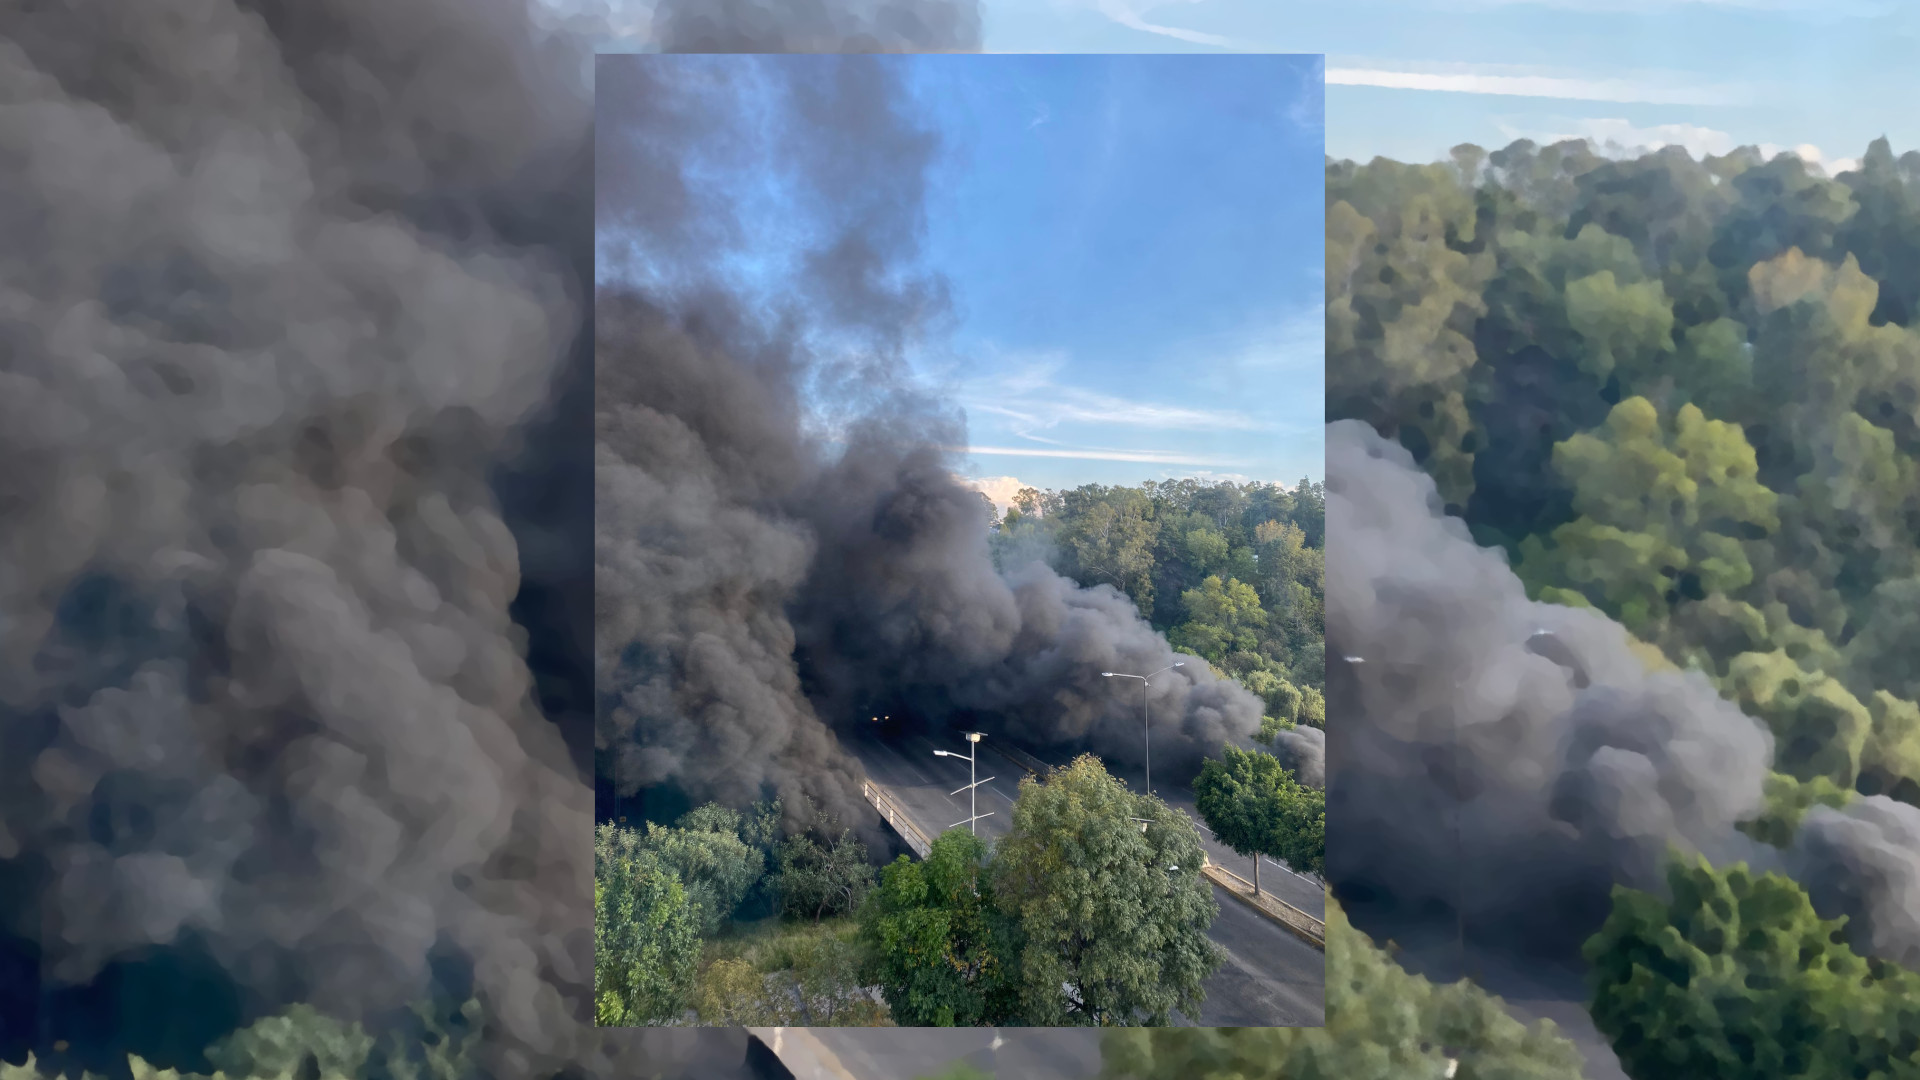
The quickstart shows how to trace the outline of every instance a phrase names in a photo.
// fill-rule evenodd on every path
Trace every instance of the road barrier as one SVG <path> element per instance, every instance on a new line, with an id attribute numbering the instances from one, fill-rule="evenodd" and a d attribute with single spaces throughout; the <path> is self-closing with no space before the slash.
<path id="1" fill-rule="evenodd" d="M 915 825 L 905 810 L 884 787 L 871 780 L 864 780 L 863 785 L 863 796 L 874 806 L 893 829 L 922 860 L 930 855 L 931 839 Z"/>
<path id="2" fill-rule="evenodd" d="M 1265 891 L 1256 894 L 1252 883 L 1228 870 L 1209 861 L 1202 866 L 1203 874 L 1261 914 L 1278 923 L 1308 943 L 1325 951 L 1325 926 L 1324 921 L 1298 909 Z"/>

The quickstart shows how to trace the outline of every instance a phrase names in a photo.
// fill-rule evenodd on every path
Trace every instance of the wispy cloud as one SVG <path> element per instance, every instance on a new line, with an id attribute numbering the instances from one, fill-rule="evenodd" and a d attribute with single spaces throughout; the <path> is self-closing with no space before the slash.
<path id="1" fill-rule="evenodd" d="M 1110 428 L 1192 431 L 1261 430 L 1265 425 L 1238 411 L 1199 408 L 1119 395 L 1060 383 L 1055 377 L 1066 365 L 1066 355 L 1051 351 L 1025 359 L 1004 354 L 991 376 L 970 381 L 959 389 L 959 402 L 970 412 L 981 412 L 1013 420 L 1015 433 L 1038 442 L 1052 442 L 1037 434 L 1066 424 L 1088 423 Z"/>
<path id="2" fill-rule="evenodd" d="M 1226 37 L 1147 21 L 1145 13 L 1166 5 L 1155 0 L 1095 0 L 1096 10 L 1114 21 L 1133 30 L 1164 36 L 1190 43 L 1225 48 L 1234 48 L 1232 40 Z M 1175 2 L 1200 3 L 1204 0 L 1175 0 Z"/>
<path id="3" fill-rule="evenodd" d="M 1603 77 L 1479 65 L 1349 65 L 1326 69 L 1327 85 L 1365 86 L 1418 91 L 1531 97 L 1630 104 L 1693 105 L 1752 104 L 1752 92 L 1740 87 L 1703 85 L 1663 76 Z"/>
<path id="4" fill-rule="evenodd" d="M 947 447 L 950 451 L 975 455 L 995 455 L 1023 457 L 1130 462 L 1157 464 L 1207 466 L 1221 468 L 1243 467 L 1246 462 L 1197 455 L 1171 450 L 1133 450 L 1102 448 L 1062 448 L 977 446 Z"/>

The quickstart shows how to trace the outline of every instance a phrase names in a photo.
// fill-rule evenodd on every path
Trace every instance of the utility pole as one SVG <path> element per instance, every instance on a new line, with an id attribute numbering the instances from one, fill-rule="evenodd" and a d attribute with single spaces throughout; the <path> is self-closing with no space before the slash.
<path id="1" fill-rule="evenodd" d="M 1103 672 L 1103 677 L 1120 677 L 1140 680 L 1142 684 L 1143 731 L 1145 741 L 1145 770 L 1146 792 L 1149 796 L 1155 793 L 1151 783 L 1150 721 L 1148 713 L 1147 686 L 1150 679 L 1171 669 L 1185 666 L 1185 662 L 1177 662 L 1145 676 L 1114 672 Z"/>
<path id="2" fill-rule="evenodd" d="M 994 815 L 991 811 L 984 815 L 977 813 L 977 789 L 980 784 L 990 782 L 995 778 L 990 776 L 984 780 L 973 779 L 977 774 L 977 745 L 985 734 L 978 732 L 968 732 L 965 737 L 969 744 L 969 752 L 965 757 L 969 762 L 970 784 L 949 794 L 956 795 L 963 791 L 968 791 L 970 796 L 970 816 L 966 821 L 954 823 L 953 827 L 963 823 L 969 825 L 970 833 L 977 836 L 977 821 L 981 818 Z M 963 757 L 959 753 L 937 749 L 933 751 L 936 756 Z"/>

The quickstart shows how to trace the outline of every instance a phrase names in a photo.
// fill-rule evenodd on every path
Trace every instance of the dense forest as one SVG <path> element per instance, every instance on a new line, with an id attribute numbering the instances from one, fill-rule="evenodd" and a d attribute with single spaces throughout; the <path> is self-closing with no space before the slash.
<path id="1" fill-rule="evenodd" d="M 1920 801 L 1920 505 L 1920 248 L 1920 152 L 1896 159 L 1882 140 L 1863 157 L 1859 171 L 1823 179 L 1790 154 L 1765 163 L 1749 150 L 1696 162 L 1676 148 L 1625 162 L 1599 158 L 1579 142 L 1541 149 L 1524 142 L 1490 154 L 1462 146 L 1449 165 L 1333 164 L 1328 171 L 1329 418 L 1361 418 L 1411 449 L 1482 543 L 1505 547 L 1536 598 L 1600 608 L 1679 666 L 1700 669 L 1777 735 L 1779 771 L 1836 799 L 1849 791 Z"/>
<path id="2" fill-rule="evenodd" d="M 1230 674 L 1266 702 L 1269 717 L 1318 727 L 1324 725 L 1324 588 L 1325 506 L 1323 485 L 1304 479 L 1291 489 L 1268 483 L 1203 482 L 1184 478 L 1129 487 L 1090 485 L 1064 491 L 1021 490 L 1004 516 L 993 521 L 995 559 L 1003 569 L 1021 559 L 1045 558 L 1054 568 L 1084 586 L 1108 585 L 1122 590 L 1175 647 L 1204 657 L 1217 669 Z"/>
<path id="3" fill-rule="evenodd" d="M 1534 599 L 1604 611 L 1676 668 L 1698 671 L 1775 736 L 1769 812 L 1748 831 L 1784 847 L 1804 809 L 1878 794 L 1920 806 L 1920 159 L 1920 152 L 1897 157 L 1882 139 L 1850 171 L 1829 179 L 1789 154 L 1767 161 L 1750 148 L 1698 161 L 1676 147 L 1620 161 L 1580 143 L 1456 149 L 1445 164 L 1329 162 L 1327 174 L 1328 419 L 1361 419 L 1408 448 L 1482 545 L 1502 547 Z M 1676 865 L 1667 899 L 1623 891 L 1607 928 L 1588 947 L 1597 994 L 1592 1013 L 1633 1076 L 1779 1076 L 1920 1075 L 1908 973 L 1852 953 L 1788 877 Z"/>

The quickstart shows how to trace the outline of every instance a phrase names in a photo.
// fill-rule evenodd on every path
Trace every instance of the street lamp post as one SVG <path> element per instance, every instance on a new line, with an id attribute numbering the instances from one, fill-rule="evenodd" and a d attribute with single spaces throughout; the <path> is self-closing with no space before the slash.
<path id="1" fill-rule="evenodd" d="M 1103 677 L 1120 677 L 1140 680 L 1142 684 L 1143 732 L 1145 739 L 1145 775 L 1147 794 L 1154 794 L 1151 781 L 1150 721 L 1148 716 L 1147 685 L 1150 679 L 1171 669 L 1185 666 L 1185 662 L 1177 662 L 1145 676 L 1113 672 L 1103 672 Z"/>
<path id="2" fill-rule="evenodd" d="M 968 754 L 964 757 L 969 761 L 970 784 L 949 794 L 956 795 L 961 791 L 968 791 L 970 795 L 970 816 L 964 823 L 969 825 L 970 833 L 977 836 L 977 820 L 986 816 L 993 816 L 993 811 L 983 815 L 977 812 L 977 787 L 983 783 L 990 782 L 994 777 L 989 777 L 984 780 L 977 780 L 976 755 L 977 744 L 985 735 L 979 732 L 969 732 L 964 736 L 970 745 Z M 963 755 L 949 751 L 936 749 L 934 755 L 959 758 Z M 962 823 L 954 823 L 954 827 Z"/>

